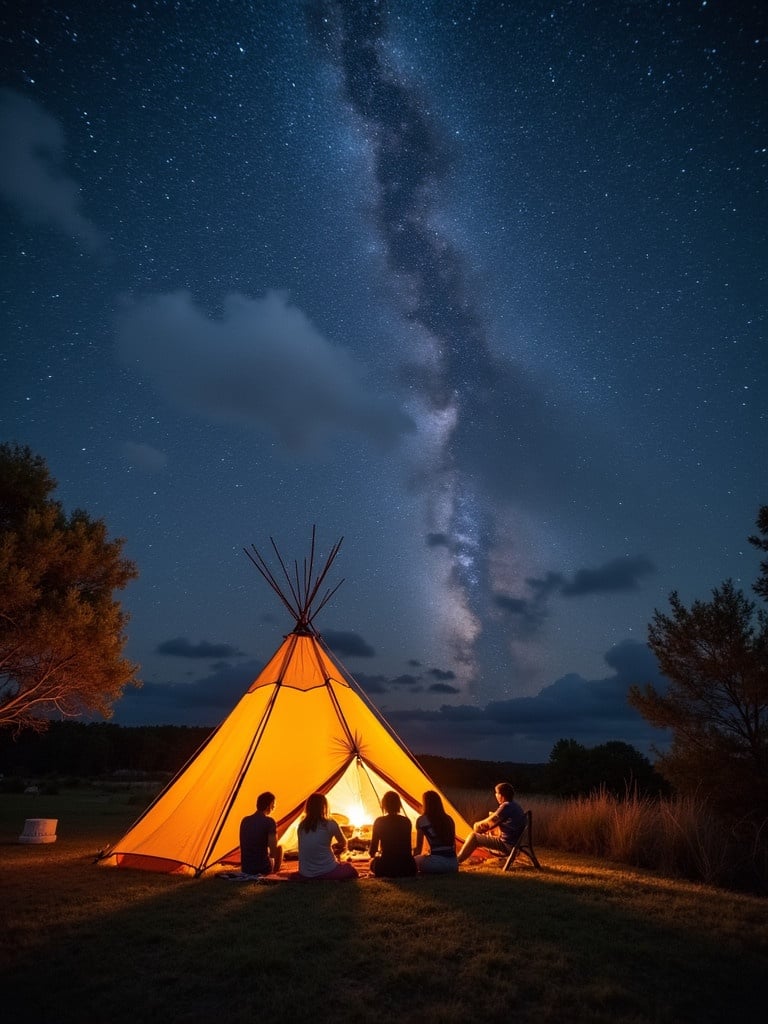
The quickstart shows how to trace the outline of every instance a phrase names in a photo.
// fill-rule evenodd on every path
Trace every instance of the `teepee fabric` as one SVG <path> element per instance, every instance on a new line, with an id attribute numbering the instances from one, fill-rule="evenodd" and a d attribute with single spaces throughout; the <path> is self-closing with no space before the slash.
<path id="1" fill-rule="evenodd" d="M 222 724 L 123 837 L 103 853 L 100 864 L 199 875 L 217 867 L 239 863 L 239 828 L 242 817 L 253 812 L 258 794 L 268 790 L 276 795 L 275 815 L 280 843 L 290 851 L 306 798 L 313 792 L 325 792 L 331 813 L 355 825 L 370 824 L 380 813 L 380 798 L 388 788 L 400 793 L 412 822 L 417 814 L 423 792 L 436 787 L 348 673 L 340 667 L 312 625 L 310 595 L 318 590 L 309 573 L 313 587 L 307 586 L 292 609 L 297 621 L 296 630 L 284 638 L 277 651 Z M 444 797 L 446 811 L 454 818 L 458 837 L 465 837 L 471 828 Z M 332 556 L 319 579 L 327 572 Z"/>

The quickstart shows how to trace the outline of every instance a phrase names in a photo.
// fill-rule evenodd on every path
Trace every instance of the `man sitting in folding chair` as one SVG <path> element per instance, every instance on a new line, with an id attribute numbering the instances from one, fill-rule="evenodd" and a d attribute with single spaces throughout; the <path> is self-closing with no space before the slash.
<path id="1" fill-rule="evenodd" d="M 515 789 L 509 782 L 501 782 L 495 786 L 495 795 L 499 806 L 484 819 L 473 824 L 473 831 L 467 838 L 458 854 L 459 864 L 467 859 L 475 849 L 479 847 L 507 857 L 511 853 L 527 824 L 527 816 L 520 804 L 515 801 Z M 491 830 L 498 828 L 499 835 L 491 835 Z"/>

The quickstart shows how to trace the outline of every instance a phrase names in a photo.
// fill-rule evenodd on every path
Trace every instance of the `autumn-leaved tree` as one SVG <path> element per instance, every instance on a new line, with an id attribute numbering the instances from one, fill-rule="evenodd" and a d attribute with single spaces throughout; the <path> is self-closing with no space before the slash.
<path id="1" fill-rule="evenodd" d="M 122 657 L 127 617 L 112 594 L 138 575 L 134 564 L 122 556 L 123 540 L 108 539 L 106 525 L 79 509 L 67 516 L 59 503 L 50 497 L 56 486 L 43 459 L 20 445 L 0 444 L 0 725 L 44 729 L 50 716 L 74 716 L 92 711 L 109 717 L 113 703 L 129 684 L 135 685 L 137 667 Z"/>
<path id="2" fill-rule="evenodd" d="M 679 791 L 707 796 L 721 809 L 763 821 L 768 817 L 768 614 L 728 580 L 714 590 L 710 601 L 695 601 L 688 609 L 675 592 L 670 596 L 671 615 L 656 611 L 649 627 L 648 642 L 669 685 L 665 693 L 651 685 L 630 688 L 629 701 L 652 725 L 671 731 L 671 748 L 657 760 L 657 768 Z M 768 551 L 768 506 L 762 507 L 758 519 L 759 535 L 749 539 L 754 545 Z M 768 597 L 768 559 L 754 588 L 761 597 Z"/>

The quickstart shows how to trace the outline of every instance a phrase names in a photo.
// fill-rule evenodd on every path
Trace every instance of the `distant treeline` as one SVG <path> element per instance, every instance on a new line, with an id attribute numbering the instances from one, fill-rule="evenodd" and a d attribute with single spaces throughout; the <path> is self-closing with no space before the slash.
<path id="1" fill-rule="evenodd" d="M 430 777 L 441 787 L 448 787 L 493 790 L 497 782 L 510 781 L 518 792 L 527 794 L 546 792 L 547 778 L 547 765 L 511 762 L 481 761 L 462 758 L 450 758 L 425 754 L 416 756 L 419 762 Z"/>
<path id="2" fill-rule="evenodd" d="M 205 727 L 161 726 L 124 727 L 108 723 L 64 722 L 52 722 L 44 734 L 27 730 L 15 736 L 13 730 L 0 730 L 0 775 L 4 776 L 1 789 L 18 788 L 19 780 L 102 778 L 120 773 L 127 779 L 164 779 L 176 774 L 205 742 L 213 730 Z M 565 738 L 555 744 L 547 764 L 486 761 L 417 754 L 418 760 L 438 787 L 492 790 L 498 781 L 510 781 L 519 793 L 575 796 L 603 789 L 622 797 L 631 789 L 642 795 L 656 795 L 667 791 L 666 785 L 643 755 L 625 742 L 613 741 L 591 748 Z M 276 784 L 265 779 L 265 787 Z"/>
<path id="3" fill-rule="evenodd" d="M 206 727 L 166 726 L 125 727 L 109 723 L 66 722 L 52 722 L 45 733 L 26 731 L 14 737 L 13 730 L 0 730 L 0 771 L 4 776 L 31 778 L 49 776 L 94 777 L 111 775 L 117 772 L 156 775 L 175 774 L 208 738 L 212 730 Z M 416 755 L 427 773 L 441 787 L 492 788 L 500 780 L 511 780 L 519 791 L 538 792 L 543 784 L 544 765 L 517 764 L 509 762 L 488 762 L 428 755 Z"/>
<path id="4" fill-rule="evenodd" d="M 86 777 L 110 775 L 116 772 L 133 772 L 152 775 L 175 774 L 205 741 L 212 731 L 209 727 L 163 726 L 126 727 L 108 723 L 87 723 L 66 721 L 51 723 L 46 732 L 38 733 L 27 730 L 16 736 L 12 730 L 0 730 L 0 772 L 5 775 L 34 777 L 48 775 Z"/>

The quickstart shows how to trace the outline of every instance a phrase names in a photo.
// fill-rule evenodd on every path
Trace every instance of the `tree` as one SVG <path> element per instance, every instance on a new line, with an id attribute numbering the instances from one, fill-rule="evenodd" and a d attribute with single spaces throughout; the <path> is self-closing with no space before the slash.
<path id="1" fill-rule="evenodd" d="M 584 745 L 571 738 L 569 739 L 562 738 L 556 742 L 551 751 L 545 775 L 548 792 L 563 796 L 571 796 L 589 792 L 592 787 L 586 777 L 587 749 Z"/>
<path id="2" fill-rule="evenodd" d="M 68 717 L 95 712 L 110 717 L 112 705 L 127 685 L 136 685 L 136 667 L 122 657 L 127 618 L 112 594 L 138 575 L 135 564 L 122 556 L 123 539 L 108 540 L 105 523 L 78 509 L 68 516 L 50 496 L 56 486 L 43 459 L 20 445 L 0 444 L 0 725 L 44 730 L 52 714 Z"/>
<path id="3" fill-rule="evenodd" d="M 763 551 L 768 552 L 768 505 L 764 505 L 759 511 L 757 522 L 758 530 L 763 536 L 753 535 L 748 538 L 752 545 Z M 768 602 L 768 557 L 760 562 L 760 575 L 753 586 L 754 591 Z"/>
<path id="4" fill-rule="evenodd" d="M 589 749 L 573 739 L 560 739 L 553 747 L 546 769 L 547 791 L 563 796 L 587 795 L 602 788 L 620 798 L 630 793 L 643 796 L 655 795 L 664 790 L 665 783 L 645 756 L 630 744 L 620 741 L 610 741 Z"/>
<path id="5" fill-rule="evenodd" d="M 711 601 L 696 601 L 687 609 L 675 591 L 670 597 L 671 615 L 655 611 L 648 633 L 648 643 L 670 685 L 665 693 L 650 685 L 630 687 L 629 701 L 649 722 L 672 733 L 671 749 L 660 756 L 657 767 L 680 792 L 706 795 L 717 805 L 739 816 L 753 816 L 762 821 L 768 814 L 768 616 L 729 581 L 713 590 Z M 754 588 L 762 595 L 768 585 L 768 566 L 763 562 L 761 581 Z M 768 527 L 768 506 L 761 508 L 758 526 L 764 533 Z"/>

